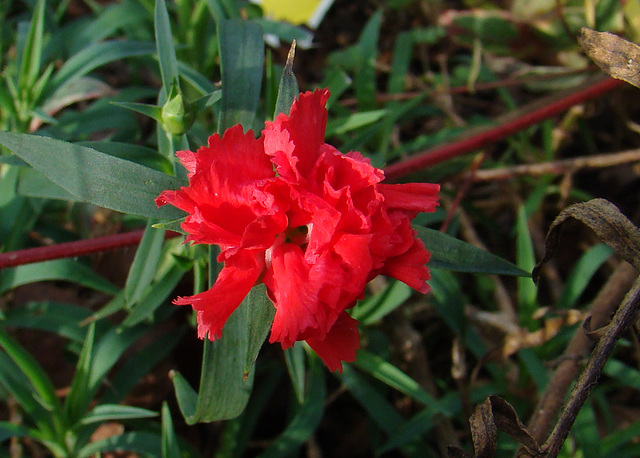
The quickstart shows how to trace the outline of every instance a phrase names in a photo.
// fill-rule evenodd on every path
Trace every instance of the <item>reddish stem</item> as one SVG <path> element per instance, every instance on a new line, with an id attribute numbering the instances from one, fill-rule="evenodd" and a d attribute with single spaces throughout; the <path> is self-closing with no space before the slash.
<path id="1" fill-rule="evenodd" d="M 145 230 L 138 230 L 129 232 L 100 237 L 92 239 L 88 239 L 46 246 L 31 248 L 5 253 L 0 253 L 0 268 L 12 267 L 20 265 L 56 259 L 81 256 L 139 244 Z M 181 234 L 171 231 L 167 231 L 164 238 L 172 238 Z"/>
<path id="2" fill-rule="evenodd" d="M 413 172 L 479 149 L 489 143 L 498 141 L 518 131 L 556 115 L 574 105 L 599 96 L 621 85 L 623 81 L 607 78 L 582 89 L 575 91 L 564 97 L 541 106 L 498 126 L 484 129 L 478 134 L 444 145 L 435 147 L 385 168 L 386 180 L 394 180 Z M 28 249 L 0 254 L 0 268 L 10 267 L 60 258 L 80 256 L 138 244 L 142 238 L 143 230 L 97 238 Z M 167 238 L 174 237 L 180 234 L 167 231 Z"/>
<path id="3" fill-rule="evenodd" d="M 451 159 L 460 155 L 475 151 L 490 143 L 496 142 L 514 133 L 558 114 L 577 104 L 597 97 L 623 84 L 620 80 L 608 78 L 571 93 L 565 97 L 547 103 L 540 107 L 497 126 L 484 129 L 478 134 L 443 145 L 436 146 L 418 154 L 414 155 L 403 161 L 385 167 L 385 176 L 387 180 L 395 180 L 406 175 Z"/>

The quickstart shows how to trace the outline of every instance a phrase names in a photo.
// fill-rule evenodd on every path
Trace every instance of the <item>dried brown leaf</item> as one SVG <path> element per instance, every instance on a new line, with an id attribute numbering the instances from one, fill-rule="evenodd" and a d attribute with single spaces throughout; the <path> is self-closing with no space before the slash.
<path id="1" fill-rule="evenodd" d="M 640 88 L 640 46 L 630 42 L 616 35 L 606 32 L 598 32 L 594 30 L 583 27 L 580 34 L 579 41 L 585 53 L 606 73 L 612 77 L 629 83 Z"/>
<path id="2" fill-rule="evenodd" d="M 513 408 L 507 401 L 497 396 L 491 395 L 481 404 L 477 406 L 470 420 L 471 430 L 476 458 L 490 458 L 494 456 L 497 449 L 497 431 L 501 430 L 519 442 L 534 454 L 542 453 L 538 443 L 526 429 Z M 469 456 L 459 449 L 450 450 L 450 457 Z"/>
<path id="3" fill-rule="evenodd" d="M 635 269 L 640 271 L 640 230 L 623 215 L 616 206 L 604 199 L 594 199 L 587 202 L 573 205 L 563 210 L 553 222 L 548 232 L 545 244 L 545 255 L 538 265 L 533 270 L 532 276 L 535 282 L 539 273 L 540 267 L 555 255 L 558 247 L 561 224 L 569 218 L 575 218 L 590 227 L 596 234 L 600 240 L 614 249 L 619 256 L 634 266 Z"/>

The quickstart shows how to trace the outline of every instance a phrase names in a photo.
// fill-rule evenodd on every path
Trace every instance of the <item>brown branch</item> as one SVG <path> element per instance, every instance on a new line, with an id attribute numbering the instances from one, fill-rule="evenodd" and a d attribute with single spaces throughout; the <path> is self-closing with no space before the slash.
<path id="1" fill-rule="evenodd" d="M 637 318 L 640 301 L 640 277 L 637 277 L 631 290 L 628 292 L 609 325 L 607 325 L 605 333 L 598 342 L 585 368 L 582 372 L 568 399 L 552 432 L 543 447 L 545 457 L 553 457 L 557 456 L 580 410 L 597 382 L 608 359 L 612 353 L 620 336 Z"/>
<path id="2" fill-rule="evenodd" d="M 553 421 L 563 405 L 566 395 L 571 385 L 578 375 L 582 361 L 592 349 L 594 344 L 587 334 L 584 328 L 580 327 L 575 332 L 573 337 L 563 354 L 558 360 L 558 365 L 542 397 L 535 408 L 527 429 L 538 442 L 542 443 L 552 426 Z M 592 329 L 597 329 L 605 326 L 637 276 L 636 272 L 627 262 L 621 262 L 610 277 L 593 301 L 590 308 L 591 324 Z M 523 456 L 525 452 L 521 450 L 519 456 Z"/>
<path id="3" fill-rule="evenodd" d="M 589 168 L 602 168 L 640 161 L 640 149 L 635 149 L 616 153 L 612 153 L 548 162 L 533 164 L 526 164 L 502 168 L 478 170 L 473 173 L 473 181 L 480 182 L 508 179 L 518 176 L 536 176 L 548 174 L 562 174 L 580 169 Z"/>
<path id="4" fill-rule="evenodd" d="M 496 142 L 514 133 L 558 114 L 577 104 L 597 97 L 625 83 L 618 80 L 597 78 L 596 82 L 569 93 L 563 97 L 557 94 L 546 97 L 510 114 L 501 120 L 498 125 L 471 130 L 458 139 L 444 145 L 440 145 L 414 155 L 403 161 L 385 167 L 385 175 L 387 180 L 395 180 L 409 174 L 464 154 L 478 150 L 490 143 Z"/>

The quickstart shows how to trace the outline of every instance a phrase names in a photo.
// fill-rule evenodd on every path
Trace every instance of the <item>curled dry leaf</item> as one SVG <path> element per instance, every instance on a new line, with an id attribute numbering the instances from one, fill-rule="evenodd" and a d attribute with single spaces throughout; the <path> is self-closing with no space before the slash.
<path id="1" fill-rule="evenodd" d="M 593 199 L 587 202 L 573 205 L 563 210 L 550 226 L 545 243 L 545 253 L 543 258 L 533 270 L 532 277 L 536 282 L 541 266 L 552 258 L 557 250 L 559 242 L 560 228 L 561 224 L 569 218 L 574 218 L 585 224 L 593 230 L 601 241 L 605 243 L 615 250 L 617 254 L 632 265 L 640 272 L 640 230 L 623 215 L 616 206 L 604 199 Z"/>
<path id="2" fill-rule="evenodd" d="M 563 316 L 549 317 L 545 319 L 540 329 L 530 332 L 524 329 L 519 329 L 514 333 L 509 333 L 505 338 L 502 350 L 502 357 L 506 358 L 514 354 L 522 348 L 530 348 L 542 345 L 550 340 L 554 337 L 564 328 L 575 324 L 585 319 L 585 314 L 580 310 L 567 310 Z"/>
<path id="3" fill-rule="evenodd" d="M 473 439 L 475 458 L 489 458 L 494 456 L 497 449 L 497 431 L 501 430 L 519 442 L 534 455 L 542 453 L 542 451 L 538 443 L 526 429 L 512 406 L 505 400 L 492 394 L 483 403 L 478 405 L 469 421 Z M 468 457 L 467 453 L 459 449 L 451 447 L 449 451 L 449 457 Z"/>
<path id="4" fill-rule="evenodd" d="M 580 34 L 579 41 L 585 53 L 607 74 L 614 78 L 624 81 L 637 87 L 640 87 L 640 46 L 637 45 L 611 33 L 605 32 L 598 32 L 594 30 L 583 27 Z"/>

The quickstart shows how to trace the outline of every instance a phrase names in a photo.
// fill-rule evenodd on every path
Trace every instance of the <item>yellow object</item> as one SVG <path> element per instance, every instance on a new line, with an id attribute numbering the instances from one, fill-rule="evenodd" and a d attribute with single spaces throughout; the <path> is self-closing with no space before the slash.
<path id="1" fill-rule="evenodd" d="M 333 2 L 333 0 L 254 0 L 254 2 L 261 5 L 266 17 L 276 20 L 284 21 L 299 25 L 306 24 L 313 28 L 316 28 Z"/>

